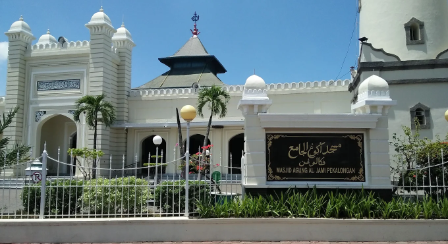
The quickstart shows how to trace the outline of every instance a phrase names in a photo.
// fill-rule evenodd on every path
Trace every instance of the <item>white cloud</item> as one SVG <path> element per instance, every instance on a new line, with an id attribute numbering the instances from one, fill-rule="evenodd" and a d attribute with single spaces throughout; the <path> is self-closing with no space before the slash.
<path id="1" fill-rule="evenodd" d="M 0 42 L 0 62 L 5 61 L 7 60 L 8 54 L 8 42 Z"/>

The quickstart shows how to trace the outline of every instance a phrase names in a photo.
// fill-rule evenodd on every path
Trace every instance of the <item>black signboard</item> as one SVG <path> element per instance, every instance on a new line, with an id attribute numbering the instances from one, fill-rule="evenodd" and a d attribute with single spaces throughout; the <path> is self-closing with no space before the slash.
<path id="1" fill-rule="evenodd" d="M 330 181 L 365 182 L 364 138 L 363 134 L 359 133 L 319 133 L 307 134 L 303 133 L 297 134 L 266 133 L 266 151 L 267 181 Z"/>

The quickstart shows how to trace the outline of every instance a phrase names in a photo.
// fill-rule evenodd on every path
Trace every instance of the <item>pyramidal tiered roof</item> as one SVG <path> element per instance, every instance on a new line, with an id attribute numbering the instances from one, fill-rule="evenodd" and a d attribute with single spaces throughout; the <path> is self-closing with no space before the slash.
<path id="1" fill-rule="evenodd" d="M 171 57 L 182 56 L 194 56 L 205 55 L 209 55 L 199 38 L 197 36 L 193 36 Z"/>
<path id="2" fill-rule="evenodd" d="M 216 57 L 208 53 L 197 35 L 193 35 L 174 55 L 168 57 L 158 58 L 160 62 L 168 66 L 171 69 L 158 77 L 135 89 L 146 89 L 169 88 L 192 87 L 197 85 L 202 86 L 209 86 L 216 85 L 221 86 L 225 84 L 217 77 L 217 74 L 226 72 L 226 70 Z M 195 29 L 196 33 L 198 34 L 196 27 Z"/>

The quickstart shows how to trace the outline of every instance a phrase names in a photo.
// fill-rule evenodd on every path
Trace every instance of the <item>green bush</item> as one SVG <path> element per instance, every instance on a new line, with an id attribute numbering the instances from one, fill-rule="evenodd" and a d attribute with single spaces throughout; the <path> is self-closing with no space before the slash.
<path id="1" fill-rule="evenodd" d="M 140 179 L 133 177 L 124 177 L 126 178 L 106 179 L 101 178 L 99 179 L 85 181 L 79 180 L 46 180 L 46 201 L 44 214 L 49 215 L 72 215 L 81 213 L 112 214 L 128 214 L 141 213 L 147 210 L 147 201 L 152 197 L 146 180 Z M 25 186 L 21 194 L 22 203 L 26 211 L 31 214 L 39 214 L 40 210 L 41 194 L 41 183 L 40 183 Z"/>
<path id="2" fill-rule="evenodd" d="M 77 205 L 77 201 L 82 193 L 82 181 L 72 180 L 47 180 L 46 183 L 46 192 L 45 190 L 46 201 L 44 213 L 54 215 L 69 214 L 73 214 L 79 211 Z M 30 214 L 39 214 L 40 210 L 41 194 L 41 183 L 35 183 L 37 184 L 28 185 L 23 187 L 21 195 L 22 203 L 26 212 Z"/>
<path id="3" fill-rule="evenodd" d="M 401 198 L 395 198 L 390 201 L 385 201 L 377 197 L 372 193 L 368 193 L 364 191 L 358 192 L 352 192 L 319 194 L 314 190 L 304 193 L 290 192 L 276 196 L 257 197 L 247 196 L 242 200 L 238 201 L 232 201 L 221 203 L 215 203 L 208 201 L 198 202 L 198 212 L 201 217 L 206 218 L 227 218 L 231 217 L 242 218 L 279 217 L 295 218 L 299 217 L 306 218 L 341 218 L 372 219 L 376 218 L 389 219 L 432 219 L 439 218 L 444 219 L 448 218 L 448 197 L 436 202 L 432 197 L 425 197 L 423 201 L 414 202 L 405 200 Z"/>
<path id="4" fill-rule="evenodd" d="M 133 214 L 147 212 L 147 202 L 151 197 L 150 189 L 146 180 L 137 178 L 133 176 L 134 177 L 130 177 L 111 179 L 105 179 L 101 178 L 88 181 L 84 184 L 83 194 L 78 200 L 78 205 L 81 209 L 81 213 L 112 214 Z"/>
<path id="5" fill-rule="evenodd" d="M 164 181 L 156 187 L 154 197 L 155 206 L 157 207 L 161 205 L 163 212 L 168 213 L 183 213 L 185 210 L 185 180 L 178 181 Z M 191 212 L 195 210 L 197 201 L 205 201 L 209 202 L 210 198 L 210 185 L 203 181 L 189 181 L 189 211 Z"/>

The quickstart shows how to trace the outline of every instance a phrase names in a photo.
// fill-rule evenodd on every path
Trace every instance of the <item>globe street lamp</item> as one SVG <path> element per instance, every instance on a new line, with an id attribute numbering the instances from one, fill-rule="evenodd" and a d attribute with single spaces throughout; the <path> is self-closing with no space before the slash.
<path id="1" fill-rule="evenodd" d="M 153 142 L 155 146 L 156 144 L 156 154 L 155 171 L 155 181 L 157 185 L 158 182 L 158 178 L 157 174 L 158 170 L 158 147 L 162 142 L 162 138 L 158 135 L 157 135 L 153 137 Z M 150 163 L 149 161 L 148 163 Z"/>
<path id="2" fill-rule="evenodd" d="M 189 215 L 189 184 L 188 180 L 189 164 L 189 152 L 190 140 L 189 135 L 190 123 L 196 116 L 196 110 L 193 106 L 189 105 L 185 105 L 181 110 L 180 113 L 182 118 L 186 121 L 187 125 L 186 136 L 186 150 L 185 155 L 186 159 L 185 170 L 185 215 L 187 218 Z"/>

